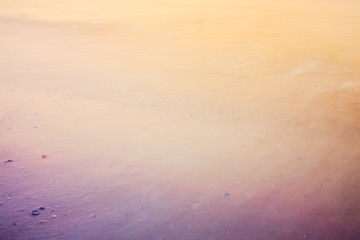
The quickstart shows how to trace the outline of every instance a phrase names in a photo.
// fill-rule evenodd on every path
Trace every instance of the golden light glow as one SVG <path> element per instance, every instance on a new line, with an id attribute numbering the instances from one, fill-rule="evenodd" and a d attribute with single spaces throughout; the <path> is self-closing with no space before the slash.
<path id="1" fill-rule="evenodd" d="M 357 227 L 360 222 L 359 185 L 360 72 L 360 3 L 350 0 L 284 1 L 280 0 L 140 1 L 91 0 L 85 1 L 17 1 L 0 0 L 0 148 L 1 214 L 0 239 L 39 238 L 100 239 L 355 239 L 359 232 Z M 38 218 L 27 214 L 40 205 L 47 206 L 40 216 L 49 223 L 39 230 L 29 230 L 39 225 Z M 15 213 L 14 206 L 25 210 L 23 214 Z"/>

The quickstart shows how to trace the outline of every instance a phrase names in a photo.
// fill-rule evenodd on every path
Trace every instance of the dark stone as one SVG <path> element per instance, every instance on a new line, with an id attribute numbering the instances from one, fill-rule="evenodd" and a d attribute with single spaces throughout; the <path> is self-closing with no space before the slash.
<path id="1" fill-rule="evenodd" d="M 39 210 L 45 210 L 45 207 L 40 207 Z"/>
<path id="2" fill-rule="evenodd" d="M 231 195 L 229 193 L 225 193 L 224 196 L 228 196 L 227 197 Z"/>
<path id="3" fill-rule="evenodd" d="M 9 162 L 15 162 L 12 160 L 6 160 L 8 161 L 4 161 L 8 163 Z"/>
<path id="4" fill-rule="evenodd" d="M 39 210 L 33 210 L 32 213 L 32 215 L 39 215 L 40 214 Z"/>

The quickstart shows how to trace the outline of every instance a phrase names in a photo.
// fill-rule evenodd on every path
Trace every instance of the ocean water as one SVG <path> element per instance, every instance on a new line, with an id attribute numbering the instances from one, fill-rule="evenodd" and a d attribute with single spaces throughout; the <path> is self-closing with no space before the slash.
<path id="1" fill-rule="evenodd" d="M 0 239 L 230 239 L 278 240 L 297 239 L 357 239 L 360 234 L 360 181 L 358 173 L 360 169 L 360 44 L 360 2 L 349 0 L 289 0 L 266 0 L 128 1 L 82 1 L 0 0 Z M 38 216 L 32 216 L 31 211 L 45 206 Z"/>

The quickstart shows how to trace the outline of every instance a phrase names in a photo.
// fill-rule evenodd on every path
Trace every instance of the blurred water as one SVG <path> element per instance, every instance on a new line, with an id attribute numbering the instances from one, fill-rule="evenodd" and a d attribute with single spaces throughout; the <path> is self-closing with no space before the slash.
<path id="1" fill-rule="evenodd" d="M 0 0 L 0 157 L 2 161 L 0 179 L 0 238 L 7 239 L 313 239 L 355 239 L 359 234 L 359 144 L 360 3 L 351 0 L 283 1 L 279 0 L 231 1 L 139 1 L 14 1 Z M 33 217 L 28 213 L 41 206 L 47 207 L 39 216 Z M 8 159 L 13 159 L 14 163 L 4 163 Z"/>

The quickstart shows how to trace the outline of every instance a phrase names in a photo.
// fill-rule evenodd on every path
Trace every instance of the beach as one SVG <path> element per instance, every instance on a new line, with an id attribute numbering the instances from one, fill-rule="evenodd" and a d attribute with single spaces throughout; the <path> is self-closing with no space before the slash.
<path id="1" fill-rule="evenodd" d="M 0 0 L 0 239 L 137 239 L 202 240 L 221 239 L 284 240 L 293 239 L 356 240 L 360 234 L 360 147 L 360 4 L 351 0 L 286 1 L 278 0 L 234 1 L 230 0 L 168 1 L 157 0 L 128 2 L 109 0 L 101 1 L 16 1 Z"/>

